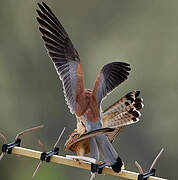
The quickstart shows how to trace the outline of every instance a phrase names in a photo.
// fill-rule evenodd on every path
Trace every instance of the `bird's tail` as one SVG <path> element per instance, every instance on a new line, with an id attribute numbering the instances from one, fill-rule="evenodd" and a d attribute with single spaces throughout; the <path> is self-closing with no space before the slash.
<path id="1" fill-rule="evenodd" d="M 132 91 L 120 99 L 104 111 L 102 117 L 103 127 L 113 127 L 113 128 L 126 126 L 127 125 L 138 122 L 141 115 L 140 110 L 144 107 L 143 102 L 143 100 L 140 96 L 139 98 L 140 91 Z"/>
<path id="2" fill-rule="evenodd" d="M 96 159 L 99 160 L 99 151 L 100 151 L 104 159 L 105 162 L 109 167 L 110 165 L 115 172 L 120 172 L 121 170 L 122 165 L 123 165 L 122 161 L 118 155 L 114 148 L 108 139 L 105 135 L 97 135 L 99 136 L 91 137 L 90 140 L 90 149 L 91 157 Z"/>

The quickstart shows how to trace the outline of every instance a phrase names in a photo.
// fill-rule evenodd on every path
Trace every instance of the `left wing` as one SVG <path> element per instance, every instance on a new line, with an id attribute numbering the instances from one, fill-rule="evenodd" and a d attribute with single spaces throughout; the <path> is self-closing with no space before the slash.
<path id="1" fill-rule="evenodd" d="M 101 71 L 98 75 L 94 84 L 93 93 L 94 97 L 96 97 L 96 102 L 97 100 L 98 109 L 100 106 L 100 104 L 103 98 L 109 93 L 116 87 L 127 79 L 129 74 L 130 69 L 130 65 L 126 63 L 122 62 L 111 62 L 113 63 L 109 63 L 104 66 Z"/>
<path id="2" fill-rule="evenodd" d="M 83 73 L 81 64 L 79 56 L 70 39 L 68 35 L 61 24 L 57 18 L 47 5 L 43 2 L 41 3 L 43 4 L 38 4 L 40 10 L 37 10 L 38 15 L 37 20 L 40 25 L 39 29 L 42 35 L 42 37 L 45 43 L 45 45 L 48 51 L 48 53 L 51 59 L 54 64 L 56 70 L 59 77 L 62 81 L 63 85 L 65 99 L 69 108 L 70 108 L 71 113 L 75 113 L 75 107 L 77 99 L 78 96 L 84 91 L 83 78 Z"/>

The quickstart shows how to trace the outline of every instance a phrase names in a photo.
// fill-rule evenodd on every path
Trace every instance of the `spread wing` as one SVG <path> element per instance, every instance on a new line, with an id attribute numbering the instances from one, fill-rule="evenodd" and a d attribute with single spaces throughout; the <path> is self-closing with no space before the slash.
<path id="1" fill-rule="evenodd" d="M 79 56 L 70 39 L 68 35 L 64 29 L 59 21 L 47 5 L 43 2 L 41 3 L 43 4 L 38 4 L 40 10 L 37 10 L 38 15 L 37 20 L 40 25 L 39 29 L 40 31 L 49 55 L 56 69 L 57 73 L 62 81 L 63 85 L 64 93 L 65 98 L 72 114 L 76 111 L 75 110 L 76 99 L 77 95 L 82 93 L 84 89 L 83 84 L 83 73 L 81 63 L 79 57 Z"/>
<path id="2" fill-rule="evenodd" d="M 126 63 L 122 62 L 111 62 L 113 63 L 109 63 L 104 66 L 101 71 L 98 75 L 95 82 L 93 90 L 93 94 L 96 98 L 97 103 L 98 105 L 98 109 L 100 106 L 100 104 L 103 98 L 109 93 L 116 87 L 120 84 L 126 80 L 129 74 L 130 69 L 130 65 Z"/>

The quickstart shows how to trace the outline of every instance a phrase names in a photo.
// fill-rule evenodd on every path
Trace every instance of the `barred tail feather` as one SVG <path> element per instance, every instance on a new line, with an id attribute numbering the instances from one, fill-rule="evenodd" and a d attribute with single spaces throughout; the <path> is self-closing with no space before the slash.
<path id="1" fill-rule="evenodd" d="M 131 92 L 130 92 L 124 96 L 120 99 L 110 106 L 103 112 L 105 116 L 106 115 L 109 114 L 113 112 L 119 112 L 119 113 L 123 112 L 127 110 L 127 111 L 136 106 L 139 106 L 138 109 L 136 108 L 138 110 L 142 108 L 143 108 L 143 103 L 142 105 L 143 99 L 137 96 L 141 95 L 140 94 L 140 91 L 133 91 Z"/>
<path id="2" fill-rule="evenodd" d="M 142 102 L 143 102 L 143 99 L 139 97 L 140 91 L 132 91 L 120 99 L 115 103 L 105 110 L 103 113 L 102 119 L 103 123 L 103 127 L 105 127 L 116 128 L 121 127 L 138 122 L 141 115 L 140 111 L 143 107 L 144 106 Z"/>

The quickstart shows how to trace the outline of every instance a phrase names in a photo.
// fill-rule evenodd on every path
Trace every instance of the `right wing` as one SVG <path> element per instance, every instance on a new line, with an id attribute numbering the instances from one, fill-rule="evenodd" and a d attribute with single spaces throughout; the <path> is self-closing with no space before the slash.
<path id="1" fill-rule="evenodd" d="M 94 85 L 93 91 L 93 95 L 96 99 L 98 107 L 99 109 L 100 107 L 100 105 L 104 97 L 108 94 L 115 88 L 120 84 L 125 81 L 128 77 L 130 69 L 130 65 L 126 63 L 122 62 L 112 62 L 103 66 L 102 70 L 101 70 L 96 79 Z"/>
<path id="2" fill-rule="evenodd" d="M 40 31 L 49 55 L 52 61 L 53 62 L 60 79 L 61 79 L 63 84 L 64 94 L 67 104 L 71 112 L 71 113 L 75 113 L 76 97 L 82 93 L 84 91 L 83 74 L 81 63 L 79 57 L 79 56 L 70 39 L 68 35 L 64 29 L 59 21 L 47 5 L 43 2 L 41 3 L 43 4 L 38 4 L 40 10 L 37 10 L 38 15 L 37 20 L 40 25 L 39 29 Z"/>

